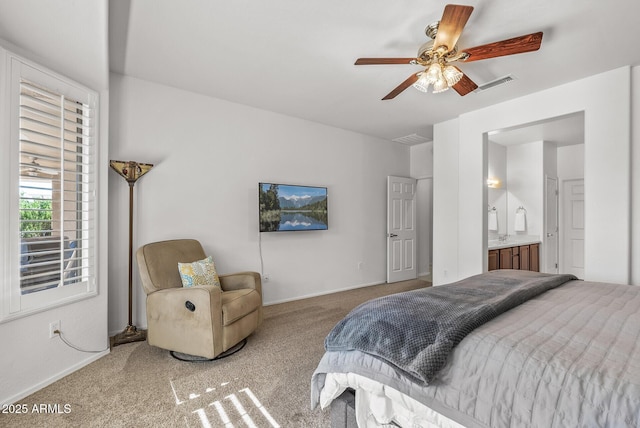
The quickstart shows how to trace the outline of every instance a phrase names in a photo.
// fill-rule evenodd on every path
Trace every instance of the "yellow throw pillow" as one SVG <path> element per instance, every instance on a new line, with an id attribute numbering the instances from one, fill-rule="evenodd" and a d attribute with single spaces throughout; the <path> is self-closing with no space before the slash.
<path id="1" fill-rule="evenodd" d="M 178 263 L 178 267 L 182 282 L 183 287 L 191 287 L 197 285 L 212 285 L 220 287 L 220 281 L 212 257 L 210 256 L 205 259 L 189 263 Z"/>

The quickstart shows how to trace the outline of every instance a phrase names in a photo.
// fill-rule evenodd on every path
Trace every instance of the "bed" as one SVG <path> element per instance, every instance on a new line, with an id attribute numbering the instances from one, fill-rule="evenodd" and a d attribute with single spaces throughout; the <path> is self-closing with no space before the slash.
<path id="1" fill-rule="evenodd" d="M 335 327 L 325 340 L 325 353 L 311 379 L 311 406 L 332 407 L 332 426 L 376 427 L 381 426 L 426 427 L 640 427 L 640 287 L 578 280 L 571 276 L 508 270 L 484 273 L 452 284 L 407 292 L 372 300 L 356 308 Z"/>

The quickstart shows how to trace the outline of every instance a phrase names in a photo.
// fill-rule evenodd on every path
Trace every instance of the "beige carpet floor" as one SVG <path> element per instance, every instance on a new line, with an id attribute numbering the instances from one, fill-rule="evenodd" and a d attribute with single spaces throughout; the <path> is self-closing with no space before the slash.
<path id="1" fill-rule="evenodd" d="M 35 404 L 58 405 L 62 413 L 68 404 L 69 413 L 45 414 L 0 415 L 0 427 L 270 427 L 329 427 L 329 410 L 310 409 L 310 378 L 323 353 L 323 340 L 332 327 L 353 308 L 362 302 L 384 295 L 429 286 L 428 282 L 415 280 L 369 287 L 265 307 L 264 321 L 259 330 L 250 336 L 244 349 L 231 357 L 211 362 L 181 362 L 171 357 L 167 351 L 139 342 L 115 347 L 110 354 L 22 400 L 30 408 Z"/>

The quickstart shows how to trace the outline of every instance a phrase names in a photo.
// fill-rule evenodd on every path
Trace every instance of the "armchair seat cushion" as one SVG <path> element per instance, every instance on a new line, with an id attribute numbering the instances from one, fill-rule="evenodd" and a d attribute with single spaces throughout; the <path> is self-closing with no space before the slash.
<path id="1" fill-rule="evenodd" d="M 223 326 L 227 326 L 261 307 L 262 303 L 261 295 L 254 289 L 238 289 L 240 290 L 227 291 L 223 292 L 221 297 L 222 303 L 222 322 Z"/>

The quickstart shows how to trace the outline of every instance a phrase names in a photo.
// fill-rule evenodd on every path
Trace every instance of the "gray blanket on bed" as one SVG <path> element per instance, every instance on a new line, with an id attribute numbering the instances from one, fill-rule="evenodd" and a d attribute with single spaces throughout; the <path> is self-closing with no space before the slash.
<path id="1" fill-rule="evenodd" d="M 472 330 L 510 309 L 544 292 L 577 278 L 572 275 L 555 275 L 523 271 L 495 271 L 474 276 L 452 284 L 401 293 L 372 300 L 357 307 L 335 326 L 325 340 L 325 350 L 330 351 L 342 351 L 357 350 L 385 360 L 418 382 L 428 384 L 445 364 L 452 349 Z"/>

